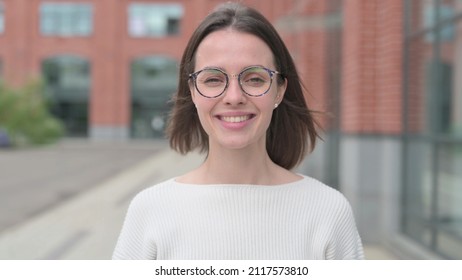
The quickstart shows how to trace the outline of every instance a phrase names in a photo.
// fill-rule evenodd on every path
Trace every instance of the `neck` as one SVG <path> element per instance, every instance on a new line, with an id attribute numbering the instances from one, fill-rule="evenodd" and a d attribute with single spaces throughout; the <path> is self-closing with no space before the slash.
<path id="1" fill-rule="evenodd" d="M 200 167 L 178 178 L 179 182 L 195 184 L 241 184 L 264 185 L 278 185 L 293 182 L 301 179 L 302 177 L 275 164 L 270 158 L 264 145 L 255 146 L 252 148 L 248 147 L 240 150 L 235 150 L 225 149 L 221 147 L 214 147 L 213 144 L 209 146 L 209 155 Z"/>
<path id="2" fill-rule="evenodd" d="M 256 149 L 231 150 L 223 149 L 214 149 L 210 146 L 209 155 L 202 166 L 200 168 L 204 174 L 203 178 L 209 182 L 206 183 L 241 184 L 260 184 L 262 185 L 269 184 L 273 181 L 274 171 L 277 167 L 271 160 L 264 147 Z"/>

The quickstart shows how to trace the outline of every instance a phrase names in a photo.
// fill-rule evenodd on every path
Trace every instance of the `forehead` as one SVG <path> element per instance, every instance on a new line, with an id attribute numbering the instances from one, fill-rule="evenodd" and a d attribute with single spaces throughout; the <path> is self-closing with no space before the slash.
<path id="1" fill-rule="evenodd" d="M 199 45 L 195 55 L 195 66 L 196 70 L 206 67 L 219 67 L 229 71 L 236 71 L 251 65 L 260 65 L 274 69 L 274 60 L 272 51 L 264 41 L 255 35 L 238 31 L 231 29 L 225 29 L 213 32 L 206 36 Z"/>

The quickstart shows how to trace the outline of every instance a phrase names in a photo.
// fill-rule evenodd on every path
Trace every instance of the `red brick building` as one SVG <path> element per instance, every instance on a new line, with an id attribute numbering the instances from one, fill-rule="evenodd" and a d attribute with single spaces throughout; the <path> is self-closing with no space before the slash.
<path id="1" fill-rule="evenodd" d="M 51 57 L 65 55 L 79 56 L 90 64 L 88 103 L 88 136 L 93 137 L 130 137 L 126 127 L 130 127 L 131 109 L 131 94 L 130 89 L 131 77 L 130 66 L 134 60 L 151 55 L 165 56 L 178 61 L 190 35 L 198 23 L 219 1 L 204 0 L 188 1 L 119 1 L 101 0 L 97 1 L 81 0 L 66 2 L 87 5 L 92 26 L 87 34 L 68 35 L 56 33 L 43 34 L 43 17 L 53 15 L 45 12 L 44 5 L 60 6 L 59 1 L 32 0 L 4 1 L 4 31 L 0 38 L 0 52 L 2 59 L 2 77 L 9 83 L 18 85 L 41 73 L 43 61 Z M 342 1 L 295 1 L 291 3 L 284 1 L 244 1 L 258 9 L 275 22 L 293 53 L 311 96 L 307 96 L 316 109 L 325 111 L 333 101 L 327 96 L 332 87 L 328 79 L 329 72 L 327 68 L 331 53 L 341 51 L 344 58 L 341 71 L 348 74 L 341 85 L 342 94 L 346 97 L 342 105 L 341 125 L 347 132 L 386 132 L 399 133 L 401 128 L 400 108 L 401 80 L 400 66 L 402 23 L 401 19 L 402 7 L 401 1 L 390 1 L 395 4 L 372 1 L 346 1 L 344 7 L 345 17 L 343 35 L 345 49 L 331 50 L 341 28 L 341 14 Z M 177 33 L 158 36 L 130 34 L 130 5 L 143 4 L 181 5 L 182 9 Z M 383 120 L 375 117 L 375 111 L 387 110 L 388 105 L 394 112 L 392 119 Z M 376 100 L 373 93 L 385 87 L 388 93 L 384 100 Z M 383 46 L 379 40 L 395 43 L 383 53 L 378 47 Z M 378 71 L 388 71 L 393 75 L 385 75 L 386 81 L 376 79 Z M 374 69 L 381 60 L 386 61 L 389 69 Z M 378 17 L 370 18 L 371 12 L 382 9 L 379 5 L 386 6 Z M 388 25 L 383 25 L 380 17 L 396 19 Z M 366 25 L 367 29 L 357 29 L 358 25 Z M 99 133 L 100 128 L 107 133 Z M 396 88 L 389 88 L 392 83 Z"/>
<path id="2" fill-rule="evenodd" d="M 269 0 L 244 0 L 243 2 L 258 9 L 272 21 L 281 34 L 295 59 L 307 90 L 306 98 L 312 109 L 327 112 L 319 115 L 324 127 L 324 140 L 300 168 L 301 172 L 317 177 L 342 191 L 352 203 L 362 237 L 367 243 L 381 243 L 403 256 L 414 258 L 461 258 L 462 244 L 462 117 L 462 2 L 457 0 L 297 0 L 291 1 Z M 31 77 L 42 75 L 47 82 L 54 113 L 65 121 L 70 135 L 101 139 L 121 139 L 159 137 L 163 129 L 168 99 L 175 90 L 177 64 L 189 37 L 197 25 L 220 0 L 70 0 L 0 0 L 0 77 L 9 84 L 20 85 Z"/>

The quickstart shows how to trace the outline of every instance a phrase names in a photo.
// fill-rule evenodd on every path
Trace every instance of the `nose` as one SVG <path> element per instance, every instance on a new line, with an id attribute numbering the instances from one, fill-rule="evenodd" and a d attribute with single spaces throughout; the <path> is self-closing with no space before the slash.
<path id="1" fill-rule="evenodd" d="M 247 100 L 246 95 L 242 90 L 240 85 L 238 79 L 237 75 L 233 75 L 229 77 L 228 86 L 224 94 L 223 101 L 225 104 L 234 105 L 245 104 L 246 100 Z"/>

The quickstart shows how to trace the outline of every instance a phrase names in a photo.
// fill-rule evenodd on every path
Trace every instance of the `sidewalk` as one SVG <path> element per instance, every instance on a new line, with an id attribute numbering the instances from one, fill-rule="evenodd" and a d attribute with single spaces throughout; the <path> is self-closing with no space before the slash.
<path id="1" fill-rule="evenodd" d="M 76 196 L 72 199 L 28 221 L 3 231 L 0 236 L 0 259 L 110 259 L 129 203 L 133 196 L 141 190 L 149 186 L 185 172 L 201 161 L 201 157 L 197 155 L 184 157 L 168 150 L 164 150 L 130 169 Z"/>
<path id="2" fill-rule="evenodd" d="M 154 155 L 163 149 L 167 149 L 168 145 L 166 141 L 144 140 L 138 140 L 111 142 L 93 141 L 85 139 L 64 139 L 55 145 L 17 149 L 0 149 L 0 232 L 16 224 L 26 221 L 66 200 L 73 199 L 75 195 L 92 189 L 97 185 L 114 176 L 130 168 Z"/>
<path id="3" fill-rule="evenodd" d="M 127 210 L 128 205 L 134 195 L 141 190 L 154 184 L 184 173 L 198 165 L 203 160 L 202 156 L 195 154 L 182 156 L 167 149 L 163 150 L 133 167 L 77 195 L 71 199 L 29 220 L 8 229 L 0 233 L 0 259 L 110 259 Z M 379 246 L 366 246 L 365 250 L 367 259 L 393 259 L 394 256 Z"/>

